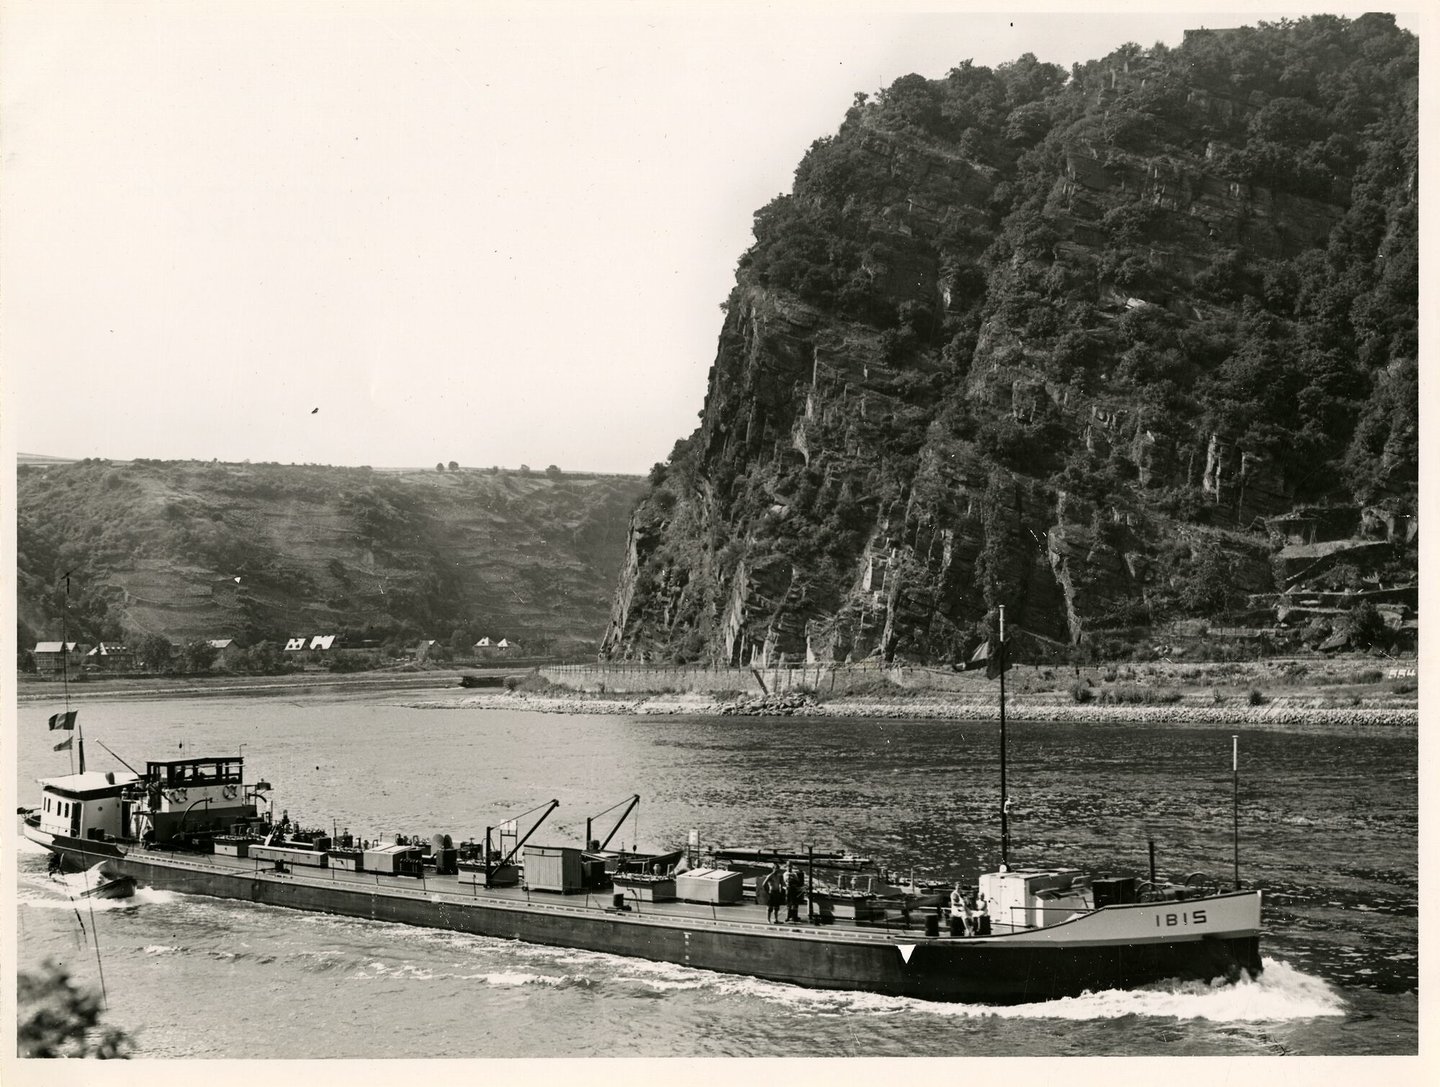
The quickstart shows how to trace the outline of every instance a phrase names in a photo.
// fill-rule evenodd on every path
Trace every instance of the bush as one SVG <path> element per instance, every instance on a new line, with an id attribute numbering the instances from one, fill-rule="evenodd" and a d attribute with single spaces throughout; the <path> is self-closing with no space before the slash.
<path id="1" fill-rule="evenodd" d="M 52 959 L 48 959 L 36 973 L 20 973 L 17 979 L 19 1020 L 17 1043 L 20 1056 L 25 1058 L 72 1057 L 108 1059 L 126 1059 L 134 1052 L 134 1043 L 124 1030 L 101 1022 L 102 1006 L 99 996 L 74 984 L 67 969 Z"/>
<path id="2" fill-rule="evenodd" d="M 1265 694 L 1258 689 L 1252 688 L 1248 694 L 1247 701 L 1250 706 L 1260 706 L 1270 701 Z"/>
<path id="3" fill-rule="evenodd" d="M 1092 701 L 1094 697 L 1094 692 L 1087 682 L 1077 681 L 1072 683 L 1069 689 L 1070 696 L 1074 702 L 1081 704 L 1088 703 Z"/>

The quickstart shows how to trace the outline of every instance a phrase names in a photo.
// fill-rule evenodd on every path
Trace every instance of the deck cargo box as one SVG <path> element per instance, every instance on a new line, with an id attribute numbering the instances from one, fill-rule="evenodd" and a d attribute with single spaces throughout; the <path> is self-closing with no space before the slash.
<path id="1" fill-rule="evenodd" d="M 613 880 L 613 885 L 616 891 L 623 892 L 627 899 L 643 902 L 647 901 L 658 902 L 673 901 L 676 897 L 676 881 L 674 877 L 645 874 L 616 874 Z"/>
<path id="2" fill-rule="evenodd" d="M 676 896 L 683 901 L 718 904 L 729 904 L 741 902 L 743 895 L 743 873 L 723 870 L 700 868 L 681 874 L 675 878 Z"/>
<path id="3" fill-rule="evenodd" d="M 220 855 L 241 858 L 247 858 L 252 841 L 249 837 L 216 837 L 214 841 L 214 853 Z"/>
<path id="4" fill-rule="evenodd" d="M 327 854 L 307 849 L 274 846 L 252 845 L 249 850 L 249 855 L 252 859 L 283 862 L 293 865 L 316 867 L 326 867 Z"/>
<path id="5" fill-rule="evenodd" d="M 979 891 L 995 926 L 1001 931 L 1008 931 L 1012 928 L 1039 928 L 1045 926 L 1047 909 L 1051 911 L 1051 923 L 1069 913 L 1047 901 L 1055 896 L 1040 897 L 1042 892 L 1068 892 L 1079 874 L 1077 869 L 1015 869 L 1005 872 L 981 874 Z"/>
<path id="6" fill-rule="evenodd" d="M 479 862 L 457 861 L 457 874 L 459 883 L 484 887 L 513 887 L 519 883 L 520 874 L 519 867 L 513 864 L 496 864 L 491 866 L 491 870 L 487 876 L 485 864 Z"/>
<path id="7" fill-rule="evenodd" d="M 390 874 L 407 874 L 421 864 L 421 852 L 418 847 L 394 845 L 373 846 L 364 851 L 363 864 L 366 871 Z"/>
<path id="8" fill-rule="evenodd" d="M 571 893 L 583 890 L 582 850 L 575 847 L 541 846 L 527 845 L 524 850 L 524 870 L 526 883 L 531 890 Z"/>
<path id="9" fill-rule="evenodd" d="M 362 850 L 354 849 L 331 850 L 329 857 L 330 867 L 350 871 L 365 871 L 363 860 L 364 854 Z"/>
<path id="10" fill-rule="evenodd" d="M 822 918 L 861 921 L 882 920 L 885 916 L 885 908 L 875 896 L 857 892 L 817 892 L 814 896 L 814 903 L 816 910 Z"/>
<path id="11" fill-rule="evenodd" d="M 1133 876 L 1126 877 L 1099 877 L 1092 880 L 1095 907 L 1120 904 L 1128 904 L 1138 901 L 1138 878 Z"/>

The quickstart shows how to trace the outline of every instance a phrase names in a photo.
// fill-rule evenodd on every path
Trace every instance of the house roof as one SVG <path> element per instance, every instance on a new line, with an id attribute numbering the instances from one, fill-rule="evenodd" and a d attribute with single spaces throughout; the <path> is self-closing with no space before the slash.
<path id="1" fill-rule="evenodd" d="M 310 640 L 310 649 L 327 649 L 331 648 L 337 636 L 333 634 L 327 635 L 316 635 Z"/>
<path id="2" fill-rule="evenodd" d="M 96 656 L 106 656 L 129 652 L 125 645 L 114 643 L 102 643 L 96 645 L 87 655 Z"/>
<path id="3" fill-rule="evenodd" d="M 490 638 L 487 636 L 482 638 L 474 644 L 477 647 L 487 647 L 493 644 Z"/>
<path id="4" fill-rule="evenodd" d="M 133 772 L 117 771 L 109 772 L 92 771 L 53 778 L 37 779 L 41 787 L 50 787 L 74 793 L 84 793 L 112 788 L 116 785 L 127 784 L 138 780 L 139 776 Z M 113 781 L 106 779 L 113 776 Z"/>
<path id="5" fill-rule="evenodd" d="M 56 653 L 67 651 L 73 651 L 77 648 L 77 643 L 72 641 L 67 643 L 58 641 L 51 642 L 38 642 L 35 646 L 33 652 Z"/>
<path id="6" fill-rule="evenodd" d="M 285 648 L 286 651 L 293 651 L 305 649 L 306 639 L 303 637 L 292 637 L 288 639 Z"/>
<path id="7" fill-rule="evenodd" d="M 222 650 L 234 644 L 234 640 L 228 638 L 224 639 L 213 639 L 206 642 L 209 646 L 218 650 Z"/>

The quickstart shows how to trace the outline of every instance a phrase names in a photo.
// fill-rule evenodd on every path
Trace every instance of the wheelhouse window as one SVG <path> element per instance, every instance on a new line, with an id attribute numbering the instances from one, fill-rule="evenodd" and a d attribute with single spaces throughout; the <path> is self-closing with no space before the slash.
<path id="1" fill-rule="evenodd" d="M 239 757 L 231 759 L 186 760 L 166 763 L 148 763 L 147 776 L 160 781 L 168 788 L 187 788 L 201 785 L 242 783 L 243 762 Z"/>

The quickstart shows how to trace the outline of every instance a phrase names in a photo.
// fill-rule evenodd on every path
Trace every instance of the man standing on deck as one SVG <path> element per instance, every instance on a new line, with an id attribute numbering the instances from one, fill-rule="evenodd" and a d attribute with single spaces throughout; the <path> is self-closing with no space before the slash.
<path id="1" fill-rule="evenodd" d="M 787 866 L 785 878 L 785 891 L 787 910 L 786 921 L 799 922 L 798 910 L 803 897 L 804 877 L 792 861 Z"/>
<path id="2" fill-rule="evenodd" d="M 771 923 L 779 923 L 779 912 L 786 893 L 785 877 L 781 870 L 779 862 L 775 861 L 763 880 L 767 909 L 767 920 Z"/>

